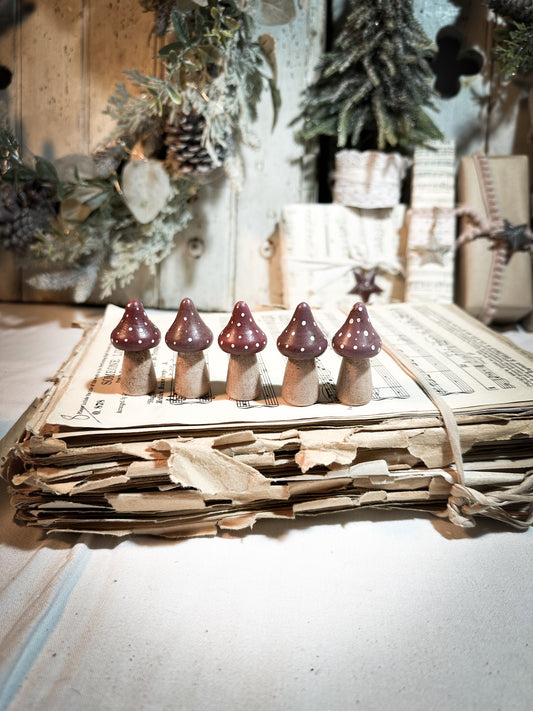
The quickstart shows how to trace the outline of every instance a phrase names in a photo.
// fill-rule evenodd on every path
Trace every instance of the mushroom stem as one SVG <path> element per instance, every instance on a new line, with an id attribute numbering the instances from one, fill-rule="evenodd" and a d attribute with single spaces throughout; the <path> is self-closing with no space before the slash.
<path id="1" fill-rule="evenodd" d="M 306 359 L 298 359 L 288 358 L 285 370 L 282 386 L 282 397 L 289 404 L 295 406 L 306 406 L 314 404 L 318 400 L 319 388 L 318 376 L 314 358 Z"/>
<path id="2" fill-rule="evenodd" d="M 369 358 L 355 359 L 343 357 L 340 368 L 337 381 L 337 397 L 341 403 L 355 406 L 367 404 L 371 400 L 373 392 L 371 366 Z"/>
<path id="3" fill-rule="evenodd" d="M 121 388 L 124 395 L 145 395 L 155 390 L 157 382 L 155 371 L 151 355 L 150 350 L 142 351 L 124 351 L 121 378 Z"/>
<path id="4" fill-rule="evenodd" d="M 250 355 L 230 355 L 228 367 L 226 386 L 226 393 L 231 399 L 238 400 L 253 400 L 259 397 L 261 390 L 261 383 L 259 369 L 256 354 Z"/>
<path id="5" fill-rule="evenodd" d="M 206 362 L 203 351 L 195 352 L 178 352 L 176 361 L 174 390 L 179 397 L 188 398 L 199 398 L 209 393 L 210 385 L 209 375 Z"/>

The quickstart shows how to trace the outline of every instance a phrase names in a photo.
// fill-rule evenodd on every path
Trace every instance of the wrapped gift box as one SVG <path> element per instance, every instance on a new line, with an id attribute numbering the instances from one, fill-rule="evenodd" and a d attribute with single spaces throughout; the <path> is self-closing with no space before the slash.
<path id="1" fill-rule="evenodd" d="M 496 255 L 495 241 L 484 236 L 467 242 L 459 249 L 456 300 L 471 315 L 479 317 L 486 299 L 487 290 L 491 288 L 490 279 L 493 261 Z M 529 224 L 529 173 L 527 156 L 517 156 L 487 157 L 501 216 L 514 225 Z M 502 285 L 495 312 L 492 321 L 503 323 L 516 322 L 533 311 L 531 256 L 529 252 L 518 251 L 513 253 L 504 269 Z M 461 159 L 458 178 L 458 200 L 459 204 L 475 210 L 485 217 L 490 217 L 486 196 L 476 157 L 470 156 Z M 461 233 L 471 225 L 471 217 L 462 217 L 460 229 Z"/>
<path id="2" fill-rule="evenodd" d="M 375 283 L 383 291 L 371 295 L 370 303 L 387 303 L 403 299 L 403 279 L 400 258 L 400 231 L 404 222 L 405 206 L 401 205 L 391 208 L 367 210 L 334 204 L 290 204 L 283 208 L 279 225 L 281 288 L 281 304 L 290 308 L 300 301 L 306 301 L 313 307 L 329 307 L 350 308 L 354 302 L 364 300 L 356 293 L 351 293 L 356 284 L 354 271 L 365 272 L 377 269 Z"/>
<path id="3" fill-rule="evenodd" d="M 415 151 L 411 192 L 411 204 L 407 221 L 407 235 L 405 300 L 411 302 L 437 301 L 451 304 L 454 298 L 455 238 L 455 145 L 453 141 L 436 141 L 426 148 L 420 148 Z"/>

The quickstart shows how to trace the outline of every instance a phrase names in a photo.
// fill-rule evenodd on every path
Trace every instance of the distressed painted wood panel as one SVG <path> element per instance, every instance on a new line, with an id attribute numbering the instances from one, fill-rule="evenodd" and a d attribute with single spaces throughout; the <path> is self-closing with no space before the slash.
<path id="1" fill-rule="evenodd" d="M 276 126 L 272 131 L 273 112 L 268 90 L 264 94 L 259 109 L 259 118 L 254 127 L 258 143 L 256 148 L 242 146 L 242 154 L 245 176 L 242 190 L 236 194 L 228 180 L 223 177 L 202 191 L 200 199 L 195 205 L 193 222 L 178 238 L 177 248 L 160 269 L 160 306 L 172 308 L 186 295 L 193 299 L 198 307 L 205 310 L 229 310 L 237 299 L 247 300 L 252 308 L 270 302 L 269 260 L 265 255 L 264 245 L 274 231 L 283 203 L 313 200 L 316 182 L 312 172 L 304 170 L 303 148 L 294 141 L 294 127 L 288 126 L 298 112 L 298 102 L 322 50 L 325 13 L 325 3 L 321 0 L 310 0 L 306 12 L 300 12 L 291 24 L 273 27 L 256 26 L 257 35 L 267 31 L 275 37 L 282 101 L 282 105 Z M 198 257 L 191 253 L 191 240 L 200 240 L 204 252 Z"/>
<path id="2" fill-rule="evenodd" d="M 485 59 L 485 67 L 478 75 L 461 79 L 462 88 L 456 96 L 437 100 L 437 111 L 432 113 L 433 119 L 447 138 L 456 140 L 456 159 L 485 148 L 487 137 L 487 128 L 490 87 L 490 77 L 487 71 L 487 62 L 490 57 L 490 51 L 487 15 L 487 8 L 481 4 L 481 0 L 469 0 L 465 3 L 441 2 L 436 3 L 431 0 L 414 0 L 415 15 L 432 42 L 436 43 L 437 33 L 444 27 L 454 27 L 461 33 L 463 40 L 462 49 L 474 49 L 480 52 Z"/>
<path id="3" fill-rule="evenodd" d="M 149 35 L 154 21 L 151 13 L 143 12 L 138 0 L 109 0 L 105 2 L 91 0 L 86 4 L 85 21 L 85 28 L 83 40 L 86 69 L 84 80 L 84 99 L 90 113 L 86 130 L 89 152 L 96 150 L 109 134 L 113 127 L 113 120 L 103 112 L 117 82 L 127 81 L 122 70 L 138 68 L 152 74 L 156 68 L 155 55 L 157 51 L 155 34 Z"/>
<path id="4" fill-rule="evenodd" d="M 290 24 L 274 29 L 277 50 L 283 101 L 276 127 L 271 132 L 272 112 L 267 106 L 261 113 L 259 123 L 261 142 L 258 151 L 244 150 L 247 179 L 237 205 L 239 230 L 235 258 L 235 287 L 234 300 L 243 299 L 254 305 L 271 303 L 269 255 L 272 249 L 267 242 L 274 233 L 284 204 L 316 200 L 316 184 L 312 172 L 305 170 L 304 148 L 294 140 L 295 127 L 290 124 L 298 114 L 302 93 L 313 77 L 314 68 L 322 51 L 325 26 L 325 3 L 314 2 Z"/>

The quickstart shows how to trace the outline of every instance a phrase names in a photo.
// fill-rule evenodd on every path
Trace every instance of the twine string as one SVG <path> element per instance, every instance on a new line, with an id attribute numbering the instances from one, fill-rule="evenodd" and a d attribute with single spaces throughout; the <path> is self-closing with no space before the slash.
<path id="1" fill-rule="evenodd" d="M 452 409 L 441 395 L 435 391 L 427 381 L 422 370 L 410 359 L 393 346 L 386 339 L 382 338 L 384 348 L 423 390 L 439 411 L 451 450 L 455 467 L 448 470 L 453 478 L 447 502 L 446 515 L 452 524 L 470 528 L 475 526 L 474 517 L 483 515 L 503 522 L 520 530 L 525 530 L 533 524 L 533 471 L 528 472 L 524 480 L 515 486 L 491 492 L 486 494 L 466 485 L 461 443 L 458 425 Z M 520 508 L 517 512 L 509 511 L 505 508 L 510 504 L 521 504 Z"/>

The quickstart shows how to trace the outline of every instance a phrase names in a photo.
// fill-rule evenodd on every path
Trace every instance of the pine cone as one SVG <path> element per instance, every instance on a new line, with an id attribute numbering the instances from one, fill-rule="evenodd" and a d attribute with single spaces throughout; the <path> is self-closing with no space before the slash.
<path id="1" fill-rule="evenodd" d="M 55 186 L 36 179 L 25 184 L 17 193 L 14 187 L 8 184 L 0 185 L 0 247 L 22 254 L 33 241 L 38 233 L 46 231 L 49 227 L 51 219 L 55 216 L 56 212 L 52 198 L 56 193 Z"/>
<path id="2" fill-rule="evenodd" d="M 207 174 L 219 166 L 224 157 L 224 148 L 218 144 L 215 148 L 216 162 L 203 145 L 202 138 L 205 125 L 205 120 L 203 116 L 195 112 L 187 114 L 181 114 L 176 124 L 168 122 L 165 127 L 166 165 L 170 175 L 181 174 L 186 174 L 190 177 Z"/>

